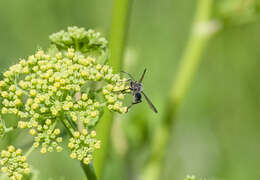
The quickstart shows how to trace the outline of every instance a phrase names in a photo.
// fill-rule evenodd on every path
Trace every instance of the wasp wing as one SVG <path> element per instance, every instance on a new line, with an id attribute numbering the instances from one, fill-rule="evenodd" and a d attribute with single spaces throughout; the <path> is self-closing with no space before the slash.
<path id="1" fill-rule="evenodd" d="M 158 113 L 157 109 L 155 107 L 148 97 L 146 95 L 144 92 L 141 92 L 144 96 L 146 100 L 151 108 L 155 113 Z"/>

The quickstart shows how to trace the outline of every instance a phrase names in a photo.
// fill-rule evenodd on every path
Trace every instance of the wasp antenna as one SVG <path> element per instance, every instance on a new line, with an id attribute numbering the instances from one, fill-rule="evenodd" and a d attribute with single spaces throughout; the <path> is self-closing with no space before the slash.
<path id="1" fill-rule="evenodd" d="M 129 73 L 121 70 L 120 72 L 123 73 L 127 74 L 132 80 L 134 80 L 133 76 Z"/>
<path id="2" fill-rule="evenodd" d="M 147 70 L 146 68 L 145 68 L 141 77 L 139 81 L 139 83 L 142 83 L 144 77 Z"/>

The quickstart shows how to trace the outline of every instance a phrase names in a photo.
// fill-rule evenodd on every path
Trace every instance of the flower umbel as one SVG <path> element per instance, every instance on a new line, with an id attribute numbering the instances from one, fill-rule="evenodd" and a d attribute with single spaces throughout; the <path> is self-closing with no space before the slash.
<path id="1" fill-rule="evenodd" d="M 81 133 L 77 131 L 76 130 L 73 134 L 74 137 L 70 138 L 68 146 L 71 150 L 72 152 L 69 156 L 73 159 L 77 158 L 78 160 L 83 162 L 85 164 L 89 164 L 91 161 L 93 157 L 92 158 L 92 154 L 95 150 L 100 148 L 100 141 L 99 141 L 95 139 L 96 133 L 95 131 L 90 131 L 92 132 L 88 133 L 87 129 L 83 129 Z"/>
<path id="2" fill-rule="evenodd" d="M 105 107 L 112 111 L 121 113 L 125 113 L 127 109 L 123 104 L 124 95 L 122 91 L 128 88 L 126 83 L 126 79 L 121 79 L 119 74 L 114 74 L 112 68 L 104 62 L 100 62 L 107 49 L 107 41 L 97 33 L 92 30 L 87 31 L 83 28 L 73 27 L 69 27 L 67 32 L 61 31 L 50 36 L 52 44 L 51 48 L 45 52 L 40 49 L 34 54 L 25 59 L 22 59 L 3 73 L 4 79 L 0 81 L 0 104 L 2 114 L 13 114 L 19 118 L 18 127 L 22 129 L 28 129 L 29 134 L 34 137 L 33 147 L 37 148 L 39 147 L 42 154 L 49 152 L 55 151 L 59 152 L 63 149 L 61 144 L 62 140 L 61 133 L 66 134 L 65 131 L 72 135 L 68 147 L 72 150 L 71 157 L 76 158 L 86 164 L 90 163 L 92 159 L 92 153 L 100 147 L 101 142 L 95 138 L 95 133 L 94 129 L 100 118 Z M 0 122 L 0 136 L 6 132 L 4 126 Z M 61 128 L 62 123 L 65 128 Z"/>
<path id="3" fill-rule="evenodd" d="M 11 180 L 21 180 L 25 174 L 29 174 L 30 173 L 30 169 L 28 163 L 25 161 L 27 160 L 25 156 L 22 155 L 22 150 L 20 149 L 15 149 L 15 147 L 13 146 L 9 146 L 7 150 L 2 150 L 1 153 L 1 161 L 0 159 L 1 165 L 1 170 L 3 173 L 7 173 L 7 174 Z"/>
<path id="4" fill-rule="evenodd" d="M 18 124 L 20 128 L 26 128 L 30 129 L 29 132 L 30 135 L 34 136 L 34 142 L 33 146 L 36 148 L 40 146 L 41 146 L 41 153 L 44 154 L 48 151 L 48 152 L 52 152 L 55 150 L 58 152 L 62 151 L 62 146 L 61 148 L 60 144 L 62 141 L 62 137 L 57 137 L 59 136 L 61 131 L 58 128 L 54 129 L 55 127 L 55 123 L 54 123 L 49 119 L 47 119 L 43 125 L 40 124 L 36 121 L 29 122 L 19 121 L 19 123 Z"/>
<path id="5" fill-rule="evenodd" d="M 51 42 L 55 44 L 60 50 L 63 49 L 67 49 L 72 47 L 79 51 L 83 53 L 89 52 L 94 50 L 95 51 L 99 52 L 99 53 L 106 50 L 108 42 L 107 41 L 103 36 L 102 38 L 100 32 L 96 32 L 90 28 L 87 32 L 84 28 L 80 28 L 73 26 L 75 27 L 68 27 L 68 31 L 63 30 L 59 32 L 52 34 L 50 37 Z"/>

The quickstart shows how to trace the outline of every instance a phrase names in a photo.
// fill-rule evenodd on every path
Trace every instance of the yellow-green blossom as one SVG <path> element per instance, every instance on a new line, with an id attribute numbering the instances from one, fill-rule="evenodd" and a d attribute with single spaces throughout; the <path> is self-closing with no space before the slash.
<path id="1" fill-rule="evenodd" d="M 51 58 L 41 50 L 37 51 L 35 55 L 29 57 L 28 60 L 23 60 L 19 63 L 9 68 L 8 73 L 5 73 L 5 78 L 2 82 L 1 90 L 2 102 L 4 106 L 2 109 L 2 114 L 14 114 L 22 118 L 33 118 L 40 121 L 44 120 L 46 116 L 59 117 L 61 113 L 70 114 L 69 112 L 76 112 L 78 119 L 84 122 L 86 118 L 94 118 L 99 116 L 100 109 L 103 105 L 107 105 L 110 110 L 116 111 L 122 113 L 126 113 L 126 108 L 122 104 L 123 95 L 119 92 L 127 88 L 124 80 L 120 78 L 118 74 L 113 74 L 110 66 L 98 64 L 96 59 L 90 56 L 86 57 L 73 49 L 69 49 L 65 54 L 56 54 L 62 59 L 57 59 L 56 56 Z M 81 92 L 88 82 L 100 82 L 101 80 L 103 84 L 102 93 L 96 94 L 97 98 L 95 99 L 88 97 L 87 93 L 83 93 L 81 98 L 77 101 L 75 98 L 76 93 Z M 29 70 L 29 74 L 26 74 L 22 71 L 25 67 Z M 102 102 L 101 96 L 103 96 L 105 101 Z"/>
<path id="2" fill-rule="evenodd" d="M 3 173 L 7 173 L 10 179 L 15 180 L 20 180 L 25 176 L 23 175 L 28 174 L 30 173 L 30 169 L 28 163 L 27 164 L 27 159 L 24 155 L 23 157 L 22 150 L 20 149 L 15 149 L 15 147 L 13 146 L 9 146 L 7 150 L 2 150 L 1 153 L 1 161 L 0 159 L 1 166 L 1 170 Z"/>
<path id="3" fill-rule="evenodd" d="M 77 159 L 80 161 L 81 161 L 86 164 L 89 164 L 93 158 L 92 153 L 96 150 L 100 148 L 100 144 L 101 142 L 95 138 L 96 134 L 96 132 L 94 131 L 90 131 L 92 132 L 88 133 L 87 129 L 83 129 L 81 133 L 77 131 L 76 130 L 73 134 L 74 137 L 69 140 L 68 146 L 71 150 L 71 152 L 70 157 L 73 159 Z"/>
<path id="4" fill-rule="evenodd" d="M 39 147 L 42 154 L 54 151 L 60 152 L 63 148 L 61 146 L 62 138 L 60 135 L 64 129 L 59 127 L 62 123 L 66 128 L 73 136 L 70 140 L 68 146 L 72 150 L 71 158 L 76 158 L 86 164 L 90 163 L 92 159 L 92 153 L 100 147 L 101 142 L 95 138 L 96 134 L 93 130 L 99 120 L 104 108 L 120 113 L 124 113 L 128 110 L 123 104 L 124 95 L 122 92 L 129 88 L 126 79 L 120 78 L 119 74 L 115 74 L 110 66 L 104 63 L 107 58 L 106 54 L 107 50 L 107 41 L 98 33 L 92 30 L 87 31 L 83 28 L 69 27 L 67 31 L 61 31 L 50 36 L 52 44 L 51 48 L 47 51 L 39 50 L 33 55 L 21 60 L 3 73 L 3 78 L 0 82 L 0 109 L 2 114 L 13 114 L 19 118 L 18 127 L 22 129 L 26 129 L 34 139 L 33 147 L 37 148 Z M 18 166 L 19 174 L 14 173 L 9 176 L 19 179 L 23 173 L 29 173 L 28 166 L 21 172 Z M 0 122 L 0 136 L 5 133 L 5 127 Z M 10 171 L 8 166 L 3 166 L 2 171 Z M 11 158 L 10 161 L 6 160 L 5 165 L 10 165 L 13 161 Z M 83 129 L 79 132 L 77 127 L 80 123 Z M 3 151 L 5 156 L 8 151 Z M 92 130 L 89 134 L 90 129 Z"/>
<path id="5" fill-rule="evenodd" d="M 50 37 L 51 41 L 60 49 L 66 49 L 72 47 L 73 47 L 81 52 L 88 52 L 94 50 L 98 51 L 100 53 L 106 50 L 108 42 L 107 41 L 104 37 L 102 37 L 100 33 L 95 31 L 91 29 L 87 31 L 83 28 L 79 28 L 74 26 L 75 27 L 68 27 L 68 31 L 63 30 L 57 33 L 52 34 Z M 73 54 L 71 51 L 68 56 L 73 58 Z"/>
<path id="6" fill-rule="evenodd" d="M 44 124 L 39 123 L 36 121 L 27 122 L 21 121 L 18 122 L 18 126 L 23 129 L 26 128 L 30 129 L 29 130 L 29 134 L 33 136 L 34 136 L 34 142 L 33 146 L 36 148 L 41 147 L 41 153 L 44 154 L 48 152 L 53 152 L 55 149 L 58 153 L 59 152 L 63 149 L 62 148 L 60 145 L 60 144 L 62 141 L 62 137 L 59 137 L 60 133 L 61 133 L 60 129 L 56 128 L 55 130 L 55 121 L 47 118 Z"/>
<path id="7" fill-rule="evenodd" d="M 53 45 L 48 51 L 38 50 L 35 54 L 20 60 L 17 64 L 13 65 L 3 73 L 3 78 L 0 82 L 0 109 L 2 114 L 12 114 L 18 117 L 18 127 L 27 131 L 34 138 L 33 148 L 39 148 L 42 154 L 55 151 L 59 152 L 63 150 L 61 144 L 63 140 L 61 134 L 66 135 L 65 130 L 70 131 L 66 134 L 73 134 L 69 141 L 68 146 L 71 151 L 70 157 L 78 160 L 85 164 L 90 164 L 93 158 L 93 152 L 101 148 L 101 141 L 96 139 L 96 133 L 94 129 L 102 114 L 104 108 L 121 113 L 126 113 L 127 109 L 123 104 L 124 96 L 123 92 L 129 88 L 125 78 L 120 78 L 119 74 L 115 74 L 110 66 L 105 63 L 107 59 L 107 41 L 98 33 L 92 30 L 87 31 L 83 28 L 73 27 L 69 27 L 67 31 L 61 31 L 50 36 L 51 41 Z M 25 174 L 30 174 L 29 164 L 26 161 L 26 157 L 22 155 L 22 150 L 9 146 L 7 150 L 3 150 L 1 154 L 1 169 L 3 173 L 7 173 L 10 179 L 19 180 L 23 178 Z M 2 122 L 0 116 L 0 137 L 4 135 L 8 130 Z M 63 124 L 65 128 L 60 125 Z"/>

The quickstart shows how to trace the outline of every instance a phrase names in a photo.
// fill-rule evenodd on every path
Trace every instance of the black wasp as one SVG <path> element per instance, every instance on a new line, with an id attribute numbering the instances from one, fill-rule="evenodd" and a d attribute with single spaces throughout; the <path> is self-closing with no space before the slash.
<path id="1" fill-rule="evenodd" d="M 127 111 L 134 105 L 142 102 L 142 95 L 143 95 L 151 108 L 155 113 L 158 113 L 157 109 L 155 107 L 150 100 L 143 91 L 143 87 L 142 82 L 144 78 L 145 72 L 146 74 L 146 69 L 144 69 L 143 73 L 139 81 L 136 81 L 131 74 L 123 71 L 120 72 L 127 74 L 130 78 L 128 81 L 130 81 L 130 88 L 129 88 L 132 92 L 132 94 L 134 98 L 134 100 L 130 106 L 128 106 Z"/>

